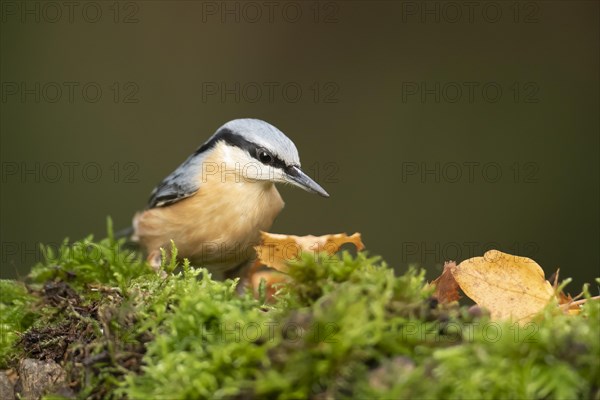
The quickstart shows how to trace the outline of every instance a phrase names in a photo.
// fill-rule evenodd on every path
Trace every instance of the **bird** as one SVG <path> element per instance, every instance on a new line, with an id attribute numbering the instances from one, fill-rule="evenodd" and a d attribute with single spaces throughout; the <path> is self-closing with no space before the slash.
<path id="1" fill-rule="evenodd" d="M 187 258 L 192 265 L 207 268 L 210 272 L 226 278 L 240 277 L 255 257 L 254 246 L 260 242 L 260 231 L 268 231 L 284 206 L 284 202 L 276 187 L 275 183 L 290 184 L 323 197 L 329 197 L 328 193 L 302 170 L 298 151 L 294 143 L 279 129 L 263 120 L 248 118 L 232 120 L 219 127 L 214 134 L 169 175 L 152 190 L 146 209 L 134 214 L 131 240 L 146 250 L 148 262 L 157 269 L 160 265 L 163 251 L 170 255 L 172 241 L 177 249 L 178 259 Z"/>

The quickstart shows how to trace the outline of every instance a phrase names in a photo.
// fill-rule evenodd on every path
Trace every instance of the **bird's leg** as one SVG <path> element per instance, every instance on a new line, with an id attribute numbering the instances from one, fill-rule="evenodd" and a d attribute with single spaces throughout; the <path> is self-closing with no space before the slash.
<path id="1" fill-rule="evenodd" d="M 232 279 L 240 278 L 236 289 L 239 294 L 242 294 L 246 288 L 250 285 L 250 278 L 249 273 L 254 262 L 254 259 L 250 258 L 252 259 L 245 260 L 237 266 L 231 269 L 224 272 L 223 279 Z"/>

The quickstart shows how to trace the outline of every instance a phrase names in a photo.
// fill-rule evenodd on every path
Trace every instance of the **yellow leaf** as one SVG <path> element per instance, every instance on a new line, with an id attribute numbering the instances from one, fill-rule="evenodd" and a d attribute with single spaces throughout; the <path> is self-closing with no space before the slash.
<path id="1" fill-rule="evenodd" d="M 288 272 L 288 262 L 298 260 L 302 251 L 318 253 L 319 252 L 326 252 L 330 254 L 335 254 L 344 243 L 353 243 L 361 251 L 364 247 L 360 233 L 355 233 L 350 236 L 343 234 L 335 234 L 320 236 L 300 236 L 266 233 L 268 232 L 261 232 L 261 243 L 255 247 L 259 261 L 264 265 L 275 269 L 282 272 Z"/>
<path id="2" fill-rule="evenodd" d="M 546 306 L 555 295 L 552 286 L 545 279 L 543 270 L 536 262 L 531 259 L 503 253 L 497 250 L 490 250 L 481 257 L 475 257 L 462 262 L 451 270 L 455 279 L 464 293 L 479 305 L 489 310 L 493 320 L 510 319 L 523 323 L 528 321 Z"/>

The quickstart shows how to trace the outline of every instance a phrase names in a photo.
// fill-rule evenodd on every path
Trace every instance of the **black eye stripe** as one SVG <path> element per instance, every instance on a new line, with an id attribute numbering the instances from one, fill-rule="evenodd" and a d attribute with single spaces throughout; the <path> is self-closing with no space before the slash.
<path id="1" fill-rule="evenodd" d="M 195 155 L 200 154 L 212 148 L 220 141 L 224 141 L 230 145 L 240 148 L 248 152 L 251 157 L 262 163 L 278 168 L 285 169 L 287 166 L 285 162 L 278 157 L 262 147 L 256 144 L 246 140 L 240 136 L 235 134 L 230 129 L 222 129 L 209 140 L 196 150 Z M 267 163 L 262 162 L 259 157 L 259 150 L 265 150 L 273 159 Z"/>
<path id="2" fill-rule="evenodd" d="M 260 152 L 260 148 L 257 149 L 259 150 L 254 152 L 250 152 L 251 156 L 256 159 L 263 164 L 272 166 L 276 168 L 280 168 L 285 169 L 287 166 L 284 161 L 278 158 L 278 157 L 267 151 L 267 152 L 270 157 L 270 161 L 264 162 L 266 161 L 261 160 L 260 156 L 261 150 Z"/>

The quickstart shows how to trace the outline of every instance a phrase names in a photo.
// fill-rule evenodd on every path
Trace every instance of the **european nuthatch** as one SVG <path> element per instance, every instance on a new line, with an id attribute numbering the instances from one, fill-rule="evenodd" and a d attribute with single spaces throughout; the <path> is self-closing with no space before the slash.
<path id="1" fill-rule="evenodd" d="M 293 142 L 278 129 L 266 122 L 255 119 L 236 119 L 225 124 L 172 173 L 163 180 L 152 192 L 147 209 L 136 214 L 133 220 L 133 240 L 138 242 L 147 250 L 150 263 L 156 266 L 161 262 L 161 248 L 168 252 L 171 247 L 171 239 L 176 244 L 179 257 L 189 259 L 193 265 L 206 267 L 213 272 L 222 272 L 228 277 L 237 276 L 239 270 L 255 256 L 253 246 L 258 243 L 261 231 L 267 231 L 285 204 L 273 183 L 288 183 L 325 197 L 329 196 L 327 192 L 301 170 L 298 152 Z"/>

